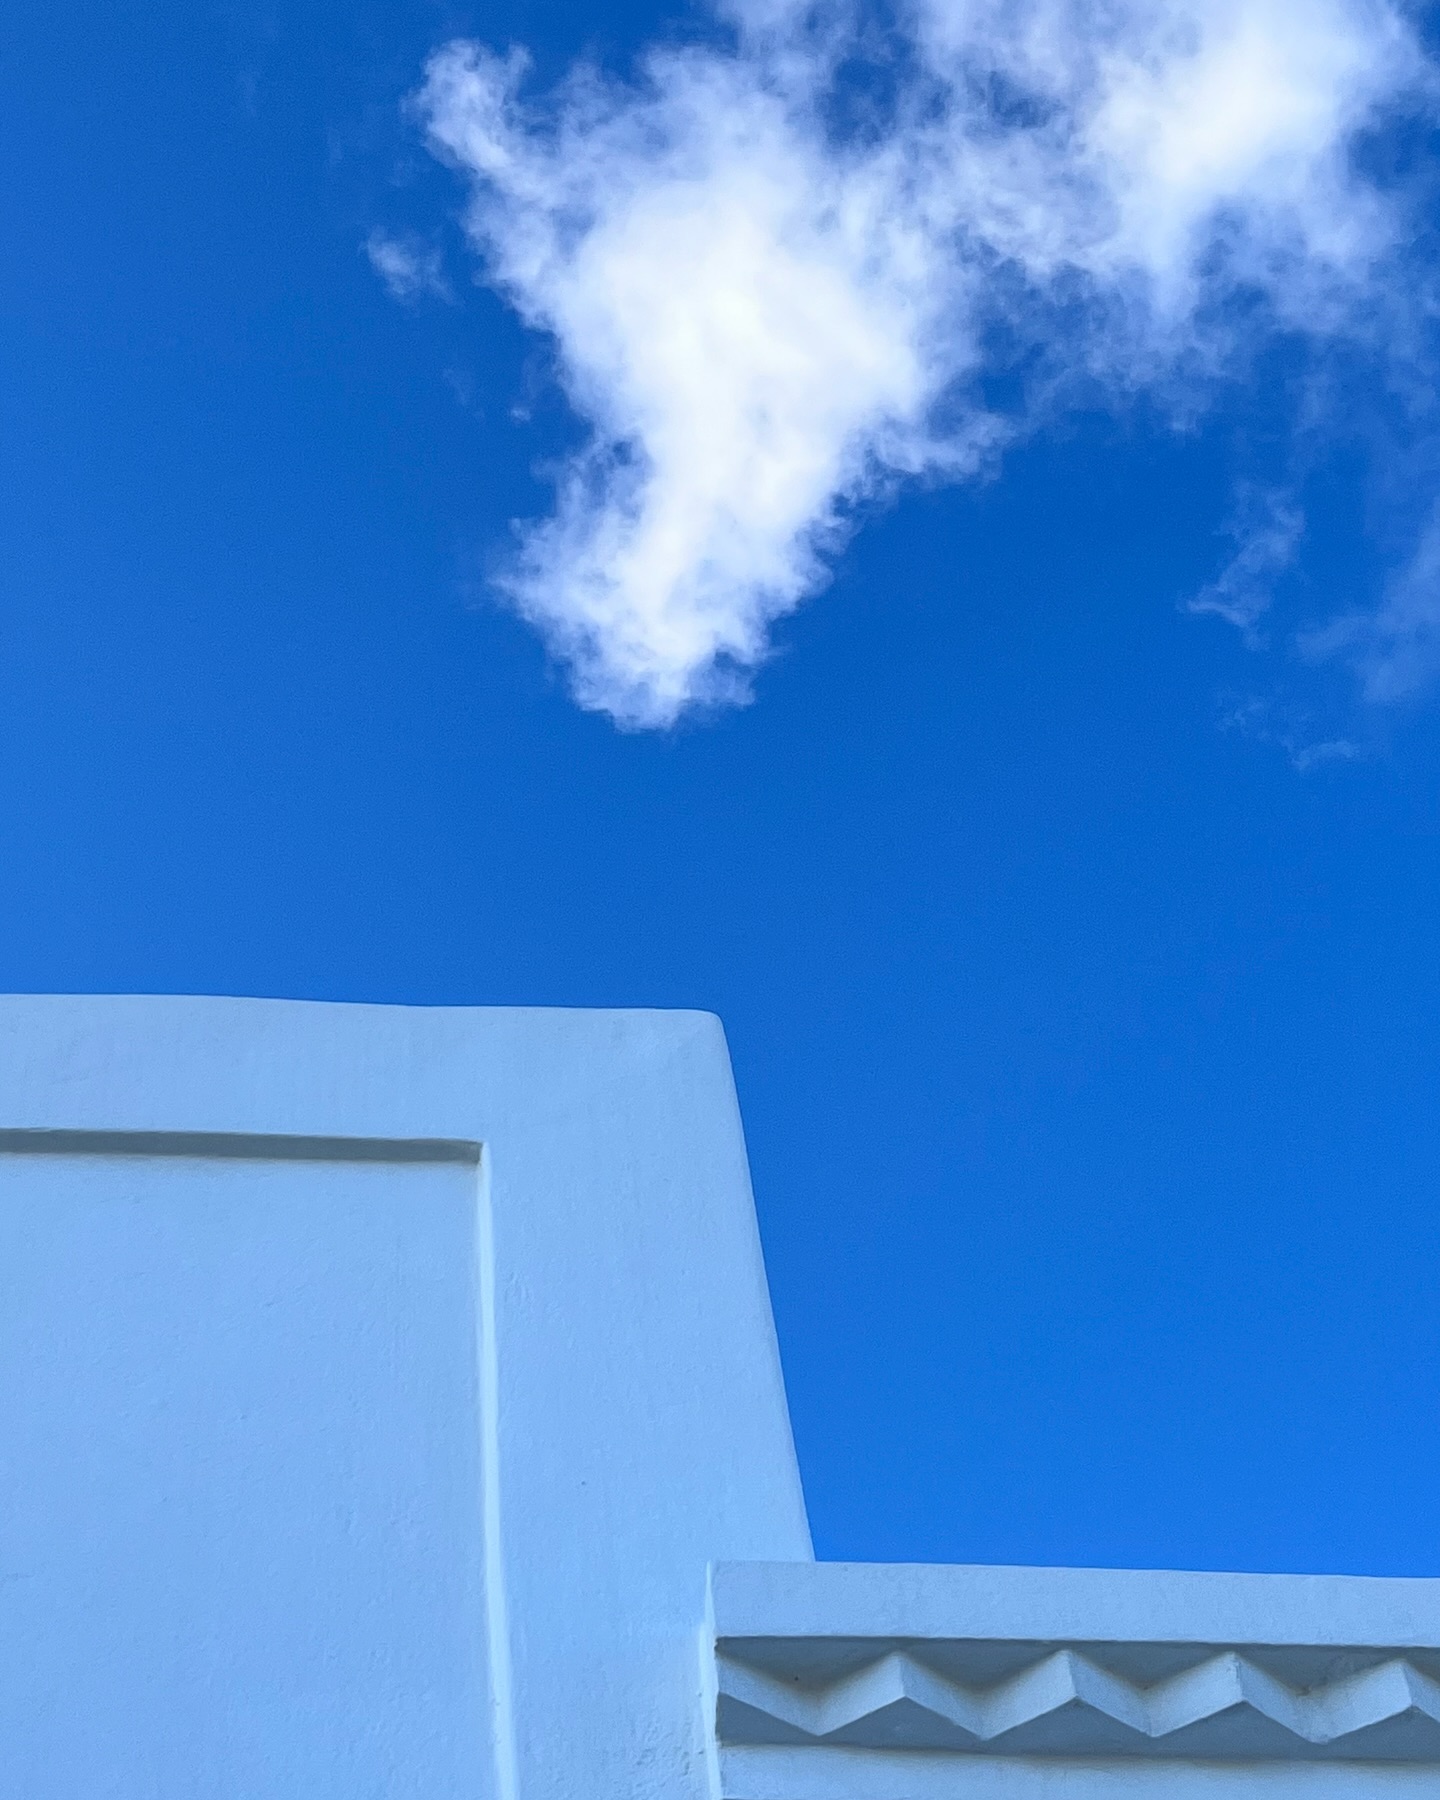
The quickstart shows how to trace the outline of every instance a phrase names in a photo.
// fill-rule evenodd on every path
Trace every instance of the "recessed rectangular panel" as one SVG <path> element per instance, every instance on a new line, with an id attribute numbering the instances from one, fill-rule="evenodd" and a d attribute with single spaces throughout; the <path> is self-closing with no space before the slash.
<path id="1" fill-rule="evenodd" d="M 35 1800 L 189 1800 L 473 1800 L 489 1792 L 478 1371 L 477 1172 L 473 1147 L 365 1149 L 366 1140 L 83 1140 L 25 1144 L 0 1140 L 0 1757 L 6 1791 Z"/>

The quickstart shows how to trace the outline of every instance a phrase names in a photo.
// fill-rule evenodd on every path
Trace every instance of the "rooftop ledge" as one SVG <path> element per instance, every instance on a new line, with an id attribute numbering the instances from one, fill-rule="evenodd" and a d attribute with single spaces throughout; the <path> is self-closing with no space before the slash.
<path id="1" fill-rule="evenodd" d="M 1166 1795 L 1440 1796 L 1440 1580 L 869 1564 L 729 1563 L 712 1569 L 717 1736 L 722 1791 L 728 1800 L 929 1800 L 934 1797 Z"/>

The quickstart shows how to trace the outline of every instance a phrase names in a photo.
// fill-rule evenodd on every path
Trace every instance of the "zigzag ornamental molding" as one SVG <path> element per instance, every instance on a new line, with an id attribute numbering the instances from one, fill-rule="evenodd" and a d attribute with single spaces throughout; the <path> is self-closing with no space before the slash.
<path id="1" fill-rule="evenodd" d="M 964 1640 L 915 1642 L 746 1637 L 717 1642 L 717 1737 L 723 1746 L 821 1746 L 1033 1758 L 1147 1758 L 1195 1761 L 1324 1761 L 1440 1764 L 1440 1654 L 1412 1648 L 1177 1645 L 1173 1643 L 1058 1644 Z"/>

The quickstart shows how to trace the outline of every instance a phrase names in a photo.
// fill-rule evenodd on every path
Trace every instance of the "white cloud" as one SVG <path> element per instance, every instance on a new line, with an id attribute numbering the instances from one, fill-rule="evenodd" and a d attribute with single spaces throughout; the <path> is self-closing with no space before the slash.
<path id="1" fill-rule="evenodd" d="M 1235 731 L 1256 741 L 1274 745 L 1283 752 L 1297 772 L 1304 774 L 1338 764 L 1364 760 L 1370 753 L 1364 744 L 1345 737 L 1327 737 L 1320 735 L 1306 709 L 1278 703 L 1274 696 L 1252 696 L 1238 700 L 1232 699 L 1221 714 L 1220 723 L 1223 729 Z"/>
<path id="2" fill-rule="evenodd" d="M 1411 558 L 1391 582 L 1379 608 L 1372 612 L 1353 612 L 1302 638 L 1302 647 L 1313 659 L 1338 658 L 1350 664 L 1358 674 L 1364 698 L 1373 704 L 1386 705 L 1410 699 L 1440 676 L 1440 507 L 1436 505 Z"/>
<path id="3" fill-rule="evenodd" d="M 1228 532 L 1237 548 L 1218 576 L 1187 604 L 1190 612 L 1220 616 L 1252 640 L 1259 621 L 1270 606 L 1275 580 L 1290 566 L 1304 531 L 1304 516 L 1289 493 L 1254 488 L 1243 490 Z"/>
<path id="4" fill-rule="evenodd" d="M 392 297 L 405 303 L 428 296 L 448 301 L 453 300 L 453 293 L 445 276 L 439 251 L 410 234 L 395 235 L 376 229 L 371 232 L 365 243 L 366 255 Z"/>
<path id="5" fill-rule="evenodd" d="M 1403 228 L 1352 165 L 1353 138 L 1420 75 L 1420 52 L 1386 0 L 917 0 L 900 51 L 856 77 L 870 41 L 846 9 L 822 14 L 769 0 L 739 8 L 731 41 L 654 53 L 629 88 L 582 69 L 541 106 L 521 100 L 525 63 L 461 41 L 436 54 L 418 101 L 433 146 L 472 181 L 467 228 L 492 280 L 555 346 L 560 377 L 592 437 L 562 473 L 555 516 L 528 530 L 507 587 L 569 665 L 579 700 L 629 725 L 666 725 L 694 705 L 742 696 L 775 622 L 819 586 L 854 505 L 906 476 L 964 477 L 1080 381 L 1120 397 L 1233 368 L 1257 332 L 1360 333 Z M 1288 528 L 1278 514 L 1200 603 L 1230 616 L 1250 608 Z M 1028 408 L 999 418 L 979 401 L 977 378 L 995 368 L 997 333 L 1038 371 Z"/>

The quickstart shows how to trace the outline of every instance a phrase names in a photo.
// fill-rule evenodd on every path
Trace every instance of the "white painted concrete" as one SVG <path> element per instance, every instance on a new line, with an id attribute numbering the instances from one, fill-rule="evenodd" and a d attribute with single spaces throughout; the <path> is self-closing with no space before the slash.
<path id="1" fill-rule="evenodd" d="M 701 1634 L 709 1558 L 807 1558 L 809 1547 L 723 1035 L 709 1015 L 367 1007 L 231 1000 L 19 998 L 0 1001 L 0 1131 L 123 1134 L 46 1140 L 0 1135 L 0 1609 L 0 1753 L 24 1800 L 271 1800 L 586 1800 L 602 1795 L 698 1799 L 712 1783 Z"/>
<path id="2" fill-rule="evenodd" d="M 1342 1643 L 1433 1648 L 1440 1644 L 1440 1579 L 911 1564 L 821 1563 L 806 1568 L 786 1563 L 717 1566 L 712 1575 L 717 1630 L 724 1638 L 1022 1640 L 1318 1645 Z"/>
<path id="3" fill-rule="evenodd" d="M 707 1014 L 361 1007 L 230 1000 L 20 998 L 0 1001 L 0 1762 L 16 1800 L 824 1800 L 1440 1800 L 1440 1581 L 814 1564 L 810 1552 L 723 1034 Z"/>
<path id="4" fill-rule="evenodd" d="M 1017 1800 L 1098 1800 L 1104 1795 L 1194 1796 L 1440 1794 L 1440 1581 L 1090 1570 L 785 1563 L 718 1567 L 711 1573 L 721 1788 L 726 1800 L 926 1800 L 934 1796 L 1015 1796 Z"/>
<path id="5" fill-rule="evenodd" d="M 1080 1761 L 969 1758 L 913 1751 L 895 1752 L 832 1749 L 819 1751 L 733 1750 L 722 1753 L 724 1800 L 1432 1800 L 1440 1790 L 1434 1767 L 1416 1766 L 1210 1762 Z"/>

